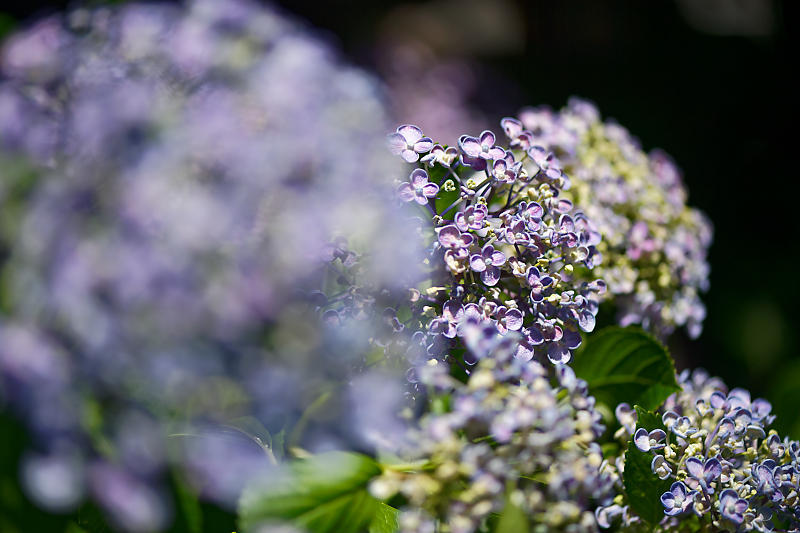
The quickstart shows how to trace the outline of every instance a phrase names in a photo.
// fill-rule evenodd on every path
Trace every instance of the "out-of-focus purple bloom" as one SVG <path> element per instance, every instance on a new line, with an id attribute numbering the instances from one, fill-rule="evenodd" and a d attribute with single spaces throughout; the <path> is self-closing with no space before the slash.
<path id="1" fill-rule="evenodd" d="M 439 186 L 433 183 L 429 183 L 428 173 L 422 169 L 415 169 L 411 174 L 409 178 L 409 182 L 405 182 L 400 185 L 398 189 L 398 196 L 405 202 L 415 201 L 421 205 L 426 205 L 430 198 L 434 198 L 437 194 L 439 190 Z"/>
<path id="2" fill-rule="evenodd" d="M 462 305 L 452 299 L 444 303 L 442 313 L 440 317 L 431 322 L 430 330 L 441 334 L 449 338 L 454 338 L 457 334 L 459 325 L 464 315 L 464 310 Z"/>
<path id="3" fill-rule="evenodd" d="M 389 147 L 391 152 L 396 155 L 400 155 L 404 160 L 410 163 L 416 162 L 419 158 L 420 154 L 428 152 L 433 148 L 433 143 L 431 139 L 424 136 L 422 130 L 416 126 L 412 125 L 403 125 L 398 127 L 396 132 L 388 136 Z"/>
<path id="4" fill-rule="evenodd" d="M 562 176 L 562 172 L 553 153 L 540 146 L 532 146 L 527 152 L 529 156 L 534 162 L 538 166 L 539 170 L 552 180 L 556 180 Z"/>

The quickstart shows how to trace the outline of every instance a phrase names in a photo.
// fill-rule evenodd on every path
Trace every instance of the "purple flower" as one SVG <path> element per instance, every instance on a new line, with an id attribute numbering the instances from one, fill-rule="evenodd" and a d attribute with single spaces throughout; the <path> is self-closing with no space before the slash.
<path id="1" fill-rule="evenodd" d="M 496 325 L 498 330 L 502 335 L 510 331 L 518 331 L 522 326 L 523 320 L 523 316 L 522 312 L 515 308 L 509 309 L 504 306 L 499 306 L 496 311 L 495 314 Z"/>
<path id="2" fill-rule="evenodd" d="M 410 175 L 409 182 L 405 182 L 400 185 L 398 189 L 398 194 L 404 202 L 416 201 L 419 205 L 426 205 L 429 198 L 434 198 L 439 190 L 439 186 L 433 183 L 429 183 L 428 173 L 422 169 L 415 169 Z"/>
<path id="3" fill-rule="evenodd" d="M 571 357 L 571 352 L 565 345 L 559 342 L 553 342 L 548 346 L 547 351 L 548 359 L 554 364 L 567 364 Z"/>
<path id="4" fill-rule="evenodd" d="M 783 500 L 784 496 L 780 491 L 778 483 L 775 479 L 774 474 L 774 461 L 768 460 L 760 464 L 754 464 L 752 467 L 752 474 L 757 483 L 757 491 L 762 494 L 768 497 L 771 501 L 776 502 Z"/>
<path id="5" fill-rule="evenodd" d="M 431 323 L 430 328 L 432 332 L 439 333 L 449 338 L 454 338 L 457 334 L 458 330 L 458 326 L 464 315 L 464 309 L 459 303 L 453 300 L 449 300 L 444 303 L 441 317 L 434 319 Z"/>
<path id="6" fill-rule="evenodd" d="M 482 281 L 488 286 L 495 286 L 499 280 L 501 272 L 498 267 L 502 266 L 506 261 L 506 257 L 502 252 L 495 250 L 491 244 L 486 244 L 478 254 L 473 254 L 470 258 L 470 266 L 472 270 L 480 273 Z"/>
<path id="7" fill-rule="evenodd" d="M 458 157 L 458 150 L 454 147 L 445 148 L 438 144 L 436 144 L 429 153 L 421 158 L 421 162 L 428 163 L 432 165 L 437 163 L 445 167 L 450 168 L 457 159 Z"/>
<path id="8" fill-rule="evenodd" d="M 651 469 L 660 479 L 664 480 L 670 477 L 672 470 L 670 466 L 667 462 L 664 456 L 656 454 L 653 458 L 651 465 Z"/>
<path id="9" fill-rule="evenodd" d="M 726 489 L 719 495 L 720 511 L 722 516 L 738 525 L 742 523 L 744 519 L 744 514 L 748 507 L 748 501 L 742 498 L 739 498 L 737 493 L 731 489 Z"/>
<path id="10" fill-rule="evenodd" d="M 665 509 L 665 514 L 669 516 L 674 516 L 685 512 L 691 504 L 694 498 L 695 492 L 687 492 L 687 487 L 679 481 L 672 484 L 669 492 L 665 492 L 661 497 L 661 502 Z"/>
<path id="11" fill-rule="evenodd" d="M 396 155 L 400 155 L 404 160 L 410 163 L 416 162 L 419 158 L 419 154 L 429 152 L 433 147 L 433 142 L 429 137 L 424 137 L 421 129 L 413 125 L 403 125 L 397 128 L 396 132 L 388 136 L 389 147 L 391 152 Z"/>
<path id="12" fill-rule="evenodd" d="M 543 298 L 542 291 L 553 283 L 553 278 L 548 275 L 541 275 L 537 267 L 531 265 L 526 274 L 527 281 L 531 288 L 531 299 L 535 302 L 540 302 Z"/>
<path id="13" fill-rule="evenodd" d="M 505 158 L 505 151 L 500 147 L 495 146 L 496 137 L 490 130 L 485 130 L 478 138 L 467 136 L 462 136 L 459 140 L 459 146 L 464 154 L 470 158 L 488 160 L 497 160 Z"/>
<path id="14" fill-rule="evenodd" d="M 438 239 L 439 243 L 444 247 L 449 249 L 456 250 L 467 247 L 473 242 L 474 238 L 468 233 L 463 233 L 454 225 L 448 225 L 443 227 L 439 230 Z"/>
<path id="15" fill-rule="evenodd" d="M 518 147 L 523 150 L 527 150 L 533 144 L 533 136 L 531 132 L 524 130 L 523 124 L 515 118 L 506 117 L 501 120 L 501 125 L 506 135 L 510 140 L 510 146 L 514 147 Z"/>
<path id="16" fill-rule="evenodd" d="M 517 178 L 522 168 L 522 162 L 515 162 L 513 154 L 509 151 L 505 151 L 505 156 L 501 159 L 496 159 L 492 165 L 491 173 L 494 178 L 501 182 L 508 183 L 513 183 Z"/>
<path id="17" fill-rule="evenodd" d="M 690 477 L 686 479 L 693 487 L 697 486 L 702 487 L 705 493 L 713 494 L 714 490 L 708 485 L 712 482 L 719 478 L 722 472 L 722 468 L 718 459 L 714 458 L 709 459 L 704 463 L 698 458 L 692 457 L 686 460 L 686 468 Z"/>
<path id="18" fill-rule="evenodd" d="M 666 445 L 663 442 L 667 434 L 661 429 L 656 429 L 648 433 L 646 429 L 640 427 L 635 433 L 633 439 L 636 446 L 640 451 L 645 452 L 662 448 Z"/>
<path id="19" fill-rule="evenodd" d="M 477 205 L 470 205 L 462 212 L 457 213 L 454 219 L 455 223 L 459 230 L 463 231 L 474 230 L 479 230 L 483 228 L 483 222 L 489 212 L 485 204 L 479 204 Z"/>
<path id="20" fill-rule="evenodd" d="M 540 146 L 532 146 L 527 152 L 529 156 L 539 168 L 541 172 L 545 174 L 549 178 L 555 180 L 561 177 L 562 173 L 552 152 L 549 152 L 544 148 Z"/>

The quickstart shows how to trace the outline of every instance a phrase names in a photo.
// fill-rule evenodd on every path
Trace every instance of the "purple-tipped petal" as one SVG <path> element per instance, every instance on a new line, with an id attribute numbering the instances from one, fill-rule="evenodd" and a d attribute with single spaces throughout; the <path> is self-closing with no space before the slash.
<path id="1" fill-rule="evenodd" d="M 505 149 L 498 147 L 489 148 L 484 157 L 491 160 L 502 160 L 505 155 Z"/>
<path id="2" fill-rule="evenodd" d="M 704 467 L 704 476 L 706 483 L 710 483 L 715 480 L 719 478 L 722 472 L 722 467 L 719 460 L 715 458 L 710 458 L 706 463 Z"/>
<path id="3" fill-rule="evenodd" d="M 438 236 L 438 239 L 441 245 L 450 248 L 458 248 L 461 244 L 461 233 L 455 225 L 449 225 L 440 229 Z"/>
<path id="4" fill-rule="evenodd" d="M 688 472 L 690 476 L 698 480 L 702 479 L 704 474 L 704 466 L 701 460 L 694 457 L 690 457 L 692 458 L 687 459 L 685 464 Z"/>
<path id="5" fill-rule="evenodd" d="M 405 202 L 409 202 L 414 200 L 416 195 L 414 189 L 410 183 L 404 182 L 397 188 L 397 193 L 400 199 Z"/>
<path id="6" fill-rule="evenodd" d="M 398 133 L 395 133 L 388 135 L 387 140 L 388 147 L 392 154 L 399 155 L 408 148 L 407 143 L 404 137 Z"/>
<path id="7" fill-rule="evenodd" d="M 429 183 L 422 187 L 422 193 L 425 197 L 429 198 L 433 198 L 438 194 L 439 190 L 439 186 L 433 183 Z"/>
<path id="8" fill-rule="evenodd" d="M 486 270 L 487 266 L 485 261 L 482 255 L 478 254 L 473 254 L 470 258 L 470 266 L 473 271 L 478 272 L 482 272 Z"/>
<path id="9" fill-rule="evenodd" d="M 493 147 L 496 141 L 496 137 L 495 137 L 494 133 L 488 130 L 484 130 L 480 135 L 479 141 L 482 146 L 484 145 L 488 148 Z"/>
<path id="10" fill-rule="evenodd" d="M 493 286 L 497 284 L 499 280 L 501 271 L 500 269 L 494 266 L 487 266 L 486 270 L 482 271 L 480 275 L 482 282 L 488 286 Z"/>
<path id="11" fill-rule="evenodd" d="M 406 162 L 410 163 L 414 163 L 419 159 L 419 155 L 414 151 L 410 149 L 404 149 L 401 154 L 401 156 Z"/>
<path id="12" fill-rule="evenodd" d="M 429 179 L 427 172 L 423 169 L 416 169 L 412 171 L 409 177 L 409 182 L 415 187 L 422 187 L 428 183 Z"/>
<path id="13" fill-rule="evenodd" d="M 472 158 L 479 158 L 482 152 L 481 145 L 480 141 L 473 137 L 464 136 L 459 141 L 459 146 L 464 153 L 468 156 Z"/>
<path id="14" fill-rule="evenodd" d="M 651 463 L 651 470 L 658 478 L 663 480 L 668 478 L 672 474 L 672 470 L 668 463 L 662 455 L 655 455 Z"/>
<path id="15" fill-rule="evenodd" d="M 507 329 L 514 331 L 518 331 L 522 327 L 523 321 L 523 316 L 522 312 L 517 309 L 511 309 L 506 313 L 505 318 L 505 322 Z"/>
<path id="16" fill-rule="evenodd" d="M 415 142 L 413 146 L 413 150 L 418 153 L 426 153 L 430 151 L 433 147 L 434 143 L 429 137 L 424 137 Z"/>
<path id="17" fill-rule="evenodd" d="M 506 261 L 506 255 L 499 251 L 493 251 L 490 256 L 491 262 L 494 266 L 502 266 Z"/>
<path id="18" fill-rule="evenodd" d="M 637 448 L 638 449 L 643 452 L 647 452 L 650 451 L 650 442 L 649 435 L 646 429 L 640 428 L 635 431 L 633 438 L 633 441 Z"/>
<path id="19" fill-rule="evenodd" d="M 566 364 L 569 362 L 571 355 L 569 350 L 562 344 L 556 342 L 550 344 L 547 351 L 548 359 L 554 364 Z"/>
<path id="20" fill-rule="evenodd" d="M 524 129 L 522 123 L 518 120 L 514 118 L 508 117 L 503 117 L 500 122 L 502 129 L 503 127 L 504 132 L 509 139 L 515 139 L 521 134 Z"/>
<path id="21" fill-rule="evenodd" d="M 418 141 L 423 138 L 423 134 L 421 129 L 416 126 L 412 125 L 403 125 L 397 128 L 397 133 L 401 135 L 405 140 L 408 146 L 412 146 Z"/>

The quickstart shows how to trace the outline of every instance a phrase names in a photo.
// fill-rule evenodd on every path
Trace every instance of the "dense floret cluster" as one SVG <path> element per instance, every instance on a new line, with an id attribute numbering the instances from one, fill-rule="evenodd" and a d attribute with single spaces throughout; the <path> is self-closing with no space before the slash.
<path id="1" fill-rule="evenodd" d="M 601 236 L 590 220 L 562 194 L 571 183 L 551 154 L 537 146 L 526 147 L 513 140 L 509 150 L 499 145 L 493 132 L 486 130 L 477 137 L 462 135 L 455 148 L 436 144 L 414 125 L 403 125 L 388 137 L 391 151 L 416 167 L 397 188 L 398 199 L 418 207 L 422 236 L 430 242 L 429 253 L 430 276 L 420 287 L 429 298 L 423 300 L 423 311 L 427 316 L 428 354 L 435 357 L 448 352 L 454 338 L 462 336 L 461 321 L 491 320 L 500 332 L 519 332 L 521 337 L 516 356 L 521 359 L 568 363 L 573 350 L 581 344 L 581 331 L 590 332 L 594 328 L 599 296 L 606 290 L 603 280 L 584 281 L 600 259 L 596 248 Z"/>
<path id="2" fill-rule="evenodd" d="M 679 528 L 682 521 L 694 516 L 720 530 L 737 531 L 796 531 L 800 526 L 800 443 L 782 438 L 768 427 L 774 419 L 769 402 L 763 399 L 752 399 L 748 391 L 741 389 L 728 390 L 724 383 L 701 370 L 685 371 L 680 376 L 681 391 L 669 397 L 660 410 L 663 428 L 637 427 L 636 417 L 625 404 L 617 408 L 617 416 L 622 426 L 619 437 L 632 437 L 632 445 L 640 451 L 652 455 L 651 470 L 659 479 L 672 481 L 670 488 L 659 497 L 666 517 L 659 526 L 666 531 Z M 599 521 L 607 527 L 618 514 L 627 525 L 635 521 L 628 508 L 615 504 L 598 509 Z"/>
<path id="3" fill-rule="evenodd" d="M 398 492 L 408 500 L 408 506 L 402 510 L 399 521 L 401 531 L 468 533 L 483 527 L 491 514 L 500 512 L 510 503 L 524 512 L 537 527 L 549 530 L 596 531 L 593 507 L 611 496 L 611 479 L 605 470 L 600 448 L 594 442 L 604 429 L 584 381 L 578 379 L 568 366 L 545 366 L 536 361 L 524 361 L 515 357 L 516 335 L 501 335 L 489 321 L 466 326 L 464 333 L 469 350 L 479 362 L 465 384 L 449 376 L 447 366 L 433 359 L 421 371 L 421 381 L 429 386 L 441 408 L 424 416 L 400 449 L 393 450 L 409 463 L 388 469 L 370 485 L 373 494 L 385 499 Z"/>
<path id="4" fill-rule="evenodd" d="M 539 145 L 554 153 L 559 166 L 570 175 L 572 183 L 570 192 L 603 237 L 596 246 L 604 259 L 592 273 L 607 281 L 608 296 L 618 308 L 620 324 L 639 324 L 664 338 L 677 326 L 686 326 L 691 336 L 699 335 L 706 312 L 698 294 L 708 288 L 709 267 L 706 258 L 712 235 L 711 225 L 701 212 L 686 206 L 687 194 L 676 166 L 665 153 L 656 150 L 647 155 L 626 129 L 614 122 L 602 122 L 597 108 L 585 101 L 574 99 L 562 111 L 554 112 L 546 108 L 527 108 L 516 118 L 504 118 L 503 127 L 512 141 L 522 146 Z"/>

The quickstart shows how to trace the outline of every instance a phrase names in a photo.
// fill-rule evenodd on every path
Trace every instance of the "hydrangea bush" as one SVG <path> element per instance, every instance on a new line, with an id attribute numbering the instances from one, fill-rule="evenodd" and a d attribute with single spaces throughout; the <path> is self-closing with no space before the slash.
<path id="1" fill-rule="evenodd" d="M 430 139 L 418 125 L 390 126 L 379 86 L 368 74 L 347 66 L 297 22 L 248 1 L 195 0 L 182 7 L 152 4 L 85 10 L 46 19 L 10 39 L 4 48 L 0 92 L 0 262 L 0 408 L 24 421 L 32 443 L 17 467 L 26 495 L 49 512 L 68 513 L 97 504 L 116 531 L 158 531 L 200 521 L 183 516 L 206 500 L 237 509 L 242 531 L 360 532 L 697 531 L 800 531 L 800 444 L 771 430 L 771 405 L 698 370 L 678 373 L 661 342 L 678 326 L 699 335 L 705 313 L 699 294 L 707 288 L 711 226 L 702 213 L 686 205 L 687 195 L 676 166 L 663 152 L 645 153 L 624 127 L 602 120 L 592 103 L 573 99 L 560 111 L 531 107 L 501 120 L 497 131 L 467 132 L 455 139 Z M 595 332 L 597 314 L 615 309 L 618 326 Z M 182 505 L 172 506 L 168 488 L 177 481 Z"/>

